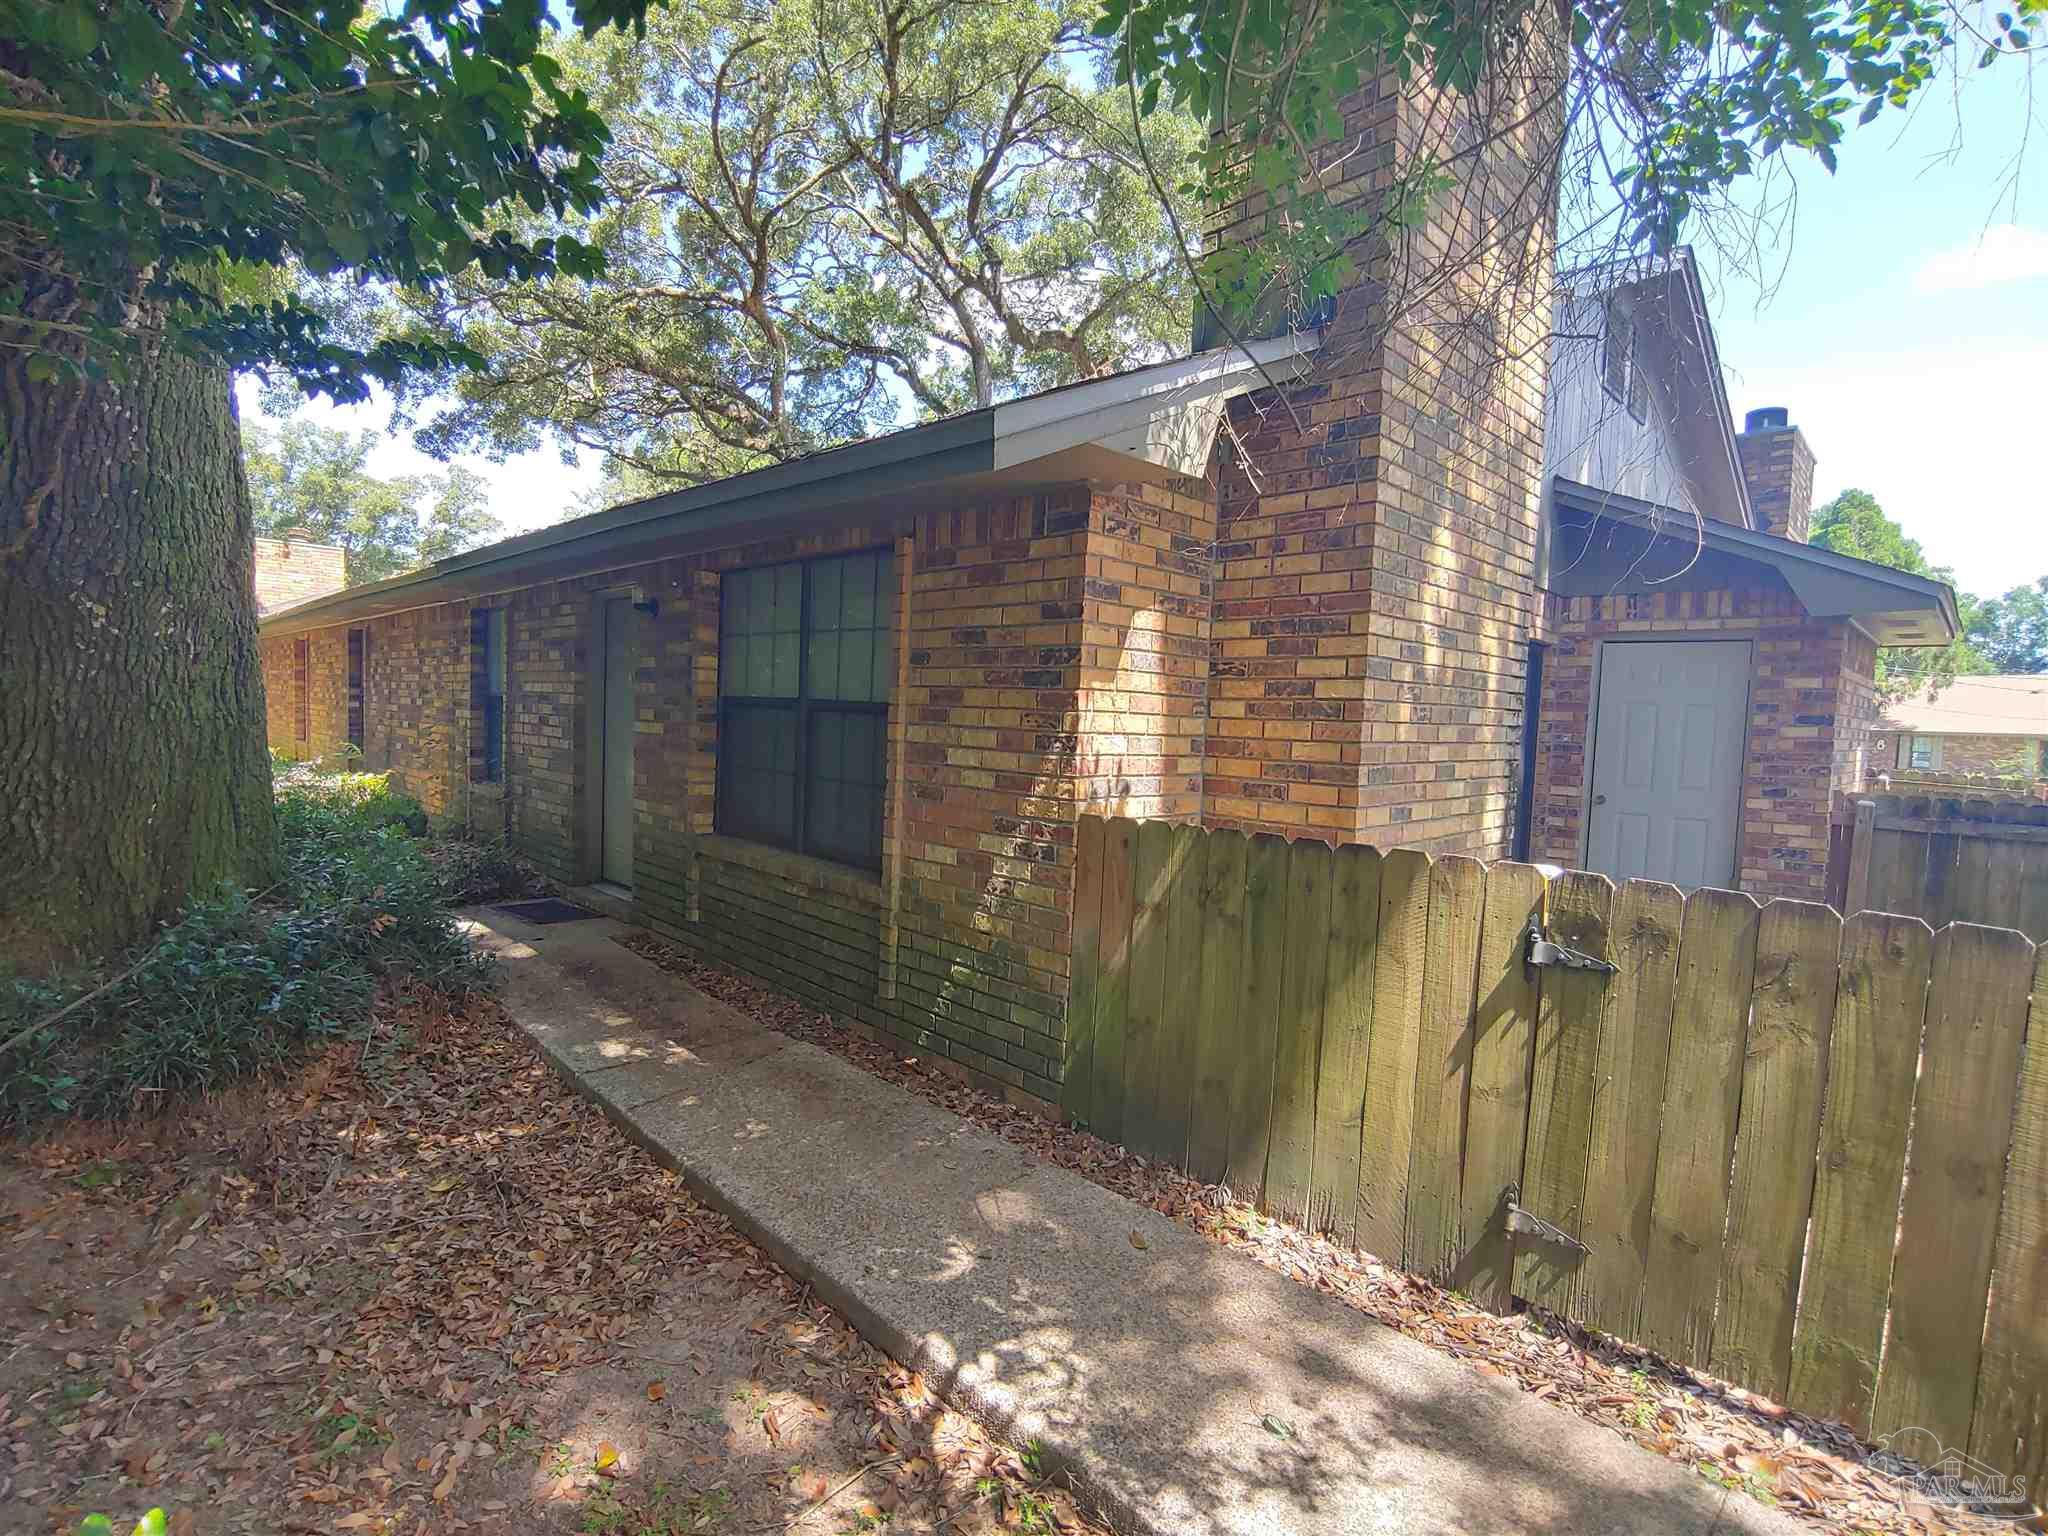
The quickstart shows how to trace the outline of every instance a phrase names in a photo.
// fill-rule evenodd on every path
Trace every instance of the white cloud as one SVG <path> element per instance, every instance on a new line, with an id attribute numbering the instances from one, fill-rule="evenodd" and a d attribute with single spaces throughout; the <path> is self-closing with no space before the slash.
<path id="1" fill-rule="evenodd" d="M 1980 237 L 1935 253 L 1919 267 L 1913 279 L 1915 291 L 1925 294 L 1984 288 L 2011 282 L 2048 277 L 2048 230 L 2005 223 L 1987 227 Z"/>
<path id="2" fill-rule="evenodd" d="M 1973 341 L 1921 348 L 1850 350 L 1793 367 L 1730 370 L 1738 424 L 1746 407 L 1783 403 L 1817 455 L 1816 505 L 1847 486 L 1864 489 L 1923 546 L 1931 562 L 1954 569 L 1960 590 L 1996 594 L 2048 572 L 2048 491 L 2044 491 L 2041 455 L 2029 446 L 2003 447 L 2002 422 L 2012 403 L 2031 399 L 2038 388 L 2041 351 L 2029 344 L 2005 346 Z"/>

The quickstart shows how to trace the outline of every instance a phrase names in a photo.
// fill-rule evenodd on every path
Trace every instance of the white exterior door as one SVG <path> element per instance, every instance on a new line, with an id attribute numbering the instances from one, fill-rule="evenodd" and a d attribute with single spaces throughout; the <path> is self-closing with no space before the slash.
<path id="1" fill-rule="evenodd" d="M 1607 642 L 1601 648 L 1586 856 L 1591 869 L 1616 879 L 1641 878 L 1671 882 L 1685 888 L 1734 885 L 1751 653 L 1749 642 Z"/>

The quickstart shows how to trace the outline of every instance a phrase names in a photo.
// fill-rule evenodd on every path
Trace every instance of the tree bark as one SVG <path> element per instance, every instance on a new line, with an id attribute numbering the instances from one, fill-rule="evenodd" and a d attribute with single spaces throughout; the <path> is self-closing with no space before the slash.
<path id="1" fill-rule="evenodd" d="M 32 378 L 22 321 L 0 333 L 0 942 L 0 968 L 36 973 L 101 956 L 144 937 L 188 902 L 230 882 L 253 887 L 274 879 L 276 861 L 263 689 L 255 625 L 251 507 L 227 371 L 160 345 L 128 359 L 127 376 Z M 69 313 L 67 295 L 47 289 L 23 307 L 33 316 Z"/>

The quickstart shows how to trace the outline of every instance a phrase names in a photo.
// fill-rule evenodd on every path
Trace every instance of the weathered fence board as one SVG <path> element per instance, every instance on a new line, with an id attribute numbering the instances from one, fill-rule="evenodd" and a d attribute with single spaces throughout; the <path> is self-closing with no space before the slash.
<path id="1" fill-rule="evenodd" d="M 1683 923 L 1651 1225 L 1651 1239 L 1641 1323 L 1641 1340 L 1684 1364 L 1707 1367 L 1721 1271 L 1730 1168 L 1736 1131 L 1742 1060 L 1760 911 L 1750 896 L 1704 888 L 1688 896 Z"/>
<path id="2" fill-rule="evenodd" d="M 1430 860 L 1418 850 L 1396 849 L 1386 854 L 1381 865 L 1380 940 L 1375 961 L 1373 1017 L 1366 1082 L 1356 1240 L 1362 1248 L 1391 1259 L 1402 1252 L 1412 1139 L 1414 1097 L 1430 887 Z"/>
<path id="3" fill-rule="evenodd" d="M 1918 919 L 1866 911 L 1850 919 L 1844 930 L 1812 1215 L 1811 1252 L 1794 1346 L 1788 1399 L 1864 1431 L 1869 1425 L 1882 1348 L 1912 1102 L 1933 951 L 1933 933 Z"/>
<path id="4" fill-rule="evenodd" d="M 1414 1109 L 1402 1261 L 1408 1269 L 1440 1280 L 1450 1276 L 1462 1253 L 1459 1237 L 1461 1172 L 1472 1064 L 1474 991 L 1487 871 L 1476 859 L 1450 858 L 1437 861 L 1430 872 L 1424 968 L 1417 1043 Z"/>
<path id="5" fill-rule="evenodd" d="M 1449 857 L 1086 817 L 1079 828 L 1064 1108 L 1076 1121 L 1386 1260 L 1447 1279 L 1490 1307 L 1534 1303 L 1797 1407 L 1879 1434 L 1912 1424 L 2000 1469 L 2048 1481 L 2048 954 L 2015 932 L 1866 911 L 1843 923 L 1830 907 L 1662 885 Z M 1956 852 L 1934 895 L 1971 887 L 2024 907 L 2032 887 L 2007 848 Z M 1532 964 L 1532 933 L 1591 958 L 1595 965 Z M 1927 849 L 1971 834 L 1906 830 Z M 1510 1200 L 1536 1220 L 1509 1227 Z"/>
<path id="6" fill-rule="evenodd" d="M 1125 1084 L 1124 1068 L 1131 959 L 1131 927 L 1137 822 L 1121 820 L 1109 822 L 1104 839 L 1094 1037 L 1095 1084 L 1091 1096 L 1090 1128 L 1108 1141 L 1122 1139 Z"/>
<path id="7" fill-rule="evenodd" d="M 1579 1234 L 1589 1250 L 1580 1278 L 1582 1319 L 1619 1337 L 1639 1337 L 1641 1301 L 1650 1245 L 1652 1208 L 1684 901 L 1680 891 L 1667 884 L 1629 880 L 1616 894 L 1609 922 L 1611 958 L 1620 967 L 1603 994 L 1609 1024 L 1601 1032 L 1595 1071 L 1585 1210 Z"/>
<path id="8" fill-rule="evenodd" d="M 1285 944 L 1272 1092 L 1271 1133 L 1265 1172 L 1265 1204 L 1277 1217 L 1300 1225 L 1310 1214 L 1317 1080 L 1319 1074 L 1330 921 L 1330 847 L 1317 839 L 1293 845 L 1289 862 Z"/>
<path id="9" fill-rule="evenodd" d="M 1812 1192 L 1827 1059 L 1836 1004 L 1842 923 L 1825 905 L 1777 900 L 1764 909 L 1759 926 L 1719 1309 L 1710 1365 L 1714 1373 L 1783 1399 Z"/>
<path id="10" fill-rule="evenodd" d="M 1271 833 L 1252 836 L 1246 862 L 1244 991 L 1237 1031 L 1237 1057 L 1231 1077 L 1228 1149 L 1222 1182 L 1256 1200 L 1264 1178 L 1270 1131 L 1274 1066 L 1285 955 L 1290 844 Z"/>
<path id="11" fill-rule="evenodd" d="M 1360 1155 L 1370 1041 L 1372 1036 L 1376 958 L 1380 943 L 1381 854 L 1376 848 L 1348 844 L 1334 851 L 1329 926 L 1326 956 L 1322 1067 L 1318 1077 L 1311 1222 L 1346 1244 L 1357 1241 Z"/>
<path id="12" fill-rule="evenodd" d="M 1884 910 L 1919 916 L 1937 928 L 1954 921 L 2013 928 L 2037 940 L 2048 939 L 2048 806 L 2022 800 L 1884 795 L 1837 801 L 1830 845 L 1830 889 L 1841 891 L 1847 911 Z"/>
<path id="13" fill-rule="evenodd" d="M 1946 1448 L 1968 1445 L 1987 1294 L 2034 957 L 2032 944 L 2016 932 L 1957 924 L 1942 931 L 1936 945 L 1891 1300 L 1891 1328 L 1872 1426 L 1880 1435 L 1911 1425 L 1933 1433 Z"/>
<path id="14" fill-rule="evenodd" d="M 1124 1048 L 1124 1143 L 1145 1156 L 1162 1156 L 1160 1098 L 1164 1088 L 1161 1049 L 1164 1017 L 1167 926 L 1170 916 L 1170 855 L 1175 828 L 1163 821 L 1141 822 L 1136 840 L 1128 994 Z"/>
<path id="15" fill-rule="evenodd" d="M 1175 826 L 1170 856 L 1169 916 L 1160 1056 L 1161 1083 L 1157 1156 L 1185 1168 L 1194 1096 L 1194 1072 L 1201 1007 L 1203 963 L 1204 883 L 1209 840 L 1197 826 Z"/>
<path id="16" fill-rule="evenodd" d="M 1505 1312 L 1511 1302 L 1513 1242 L 1507 1230 L 1507 1192 L 1521 1177 L 1528 1118 L 1529 1075 L 1535 1035 L 1538 991 L 1536 971 L 1522 963 L 1531 918 L 1540 911 L 1545 887 L 1544 875 L 1532 865 L 1502 862 L 1488 870 L 1478 964 L 1481 983 L 1474 1023 L 1469 1128 L 1463 1171 L 1462 1228 L 1463 1253 L 1455 1276 L 1460 1287 L 1481 1304 Z"/>
<path id="17" fill-rule="evenodd" d="M 1090 1095 L 1096 1078 L 1093 1051 L 1100 936 L 1101 884 L 1105 868 L 1104 845 L 1109 823 L 1093 817 L 1083 817 L 1077 829 L 1074 905 L 1071 934 L 1069 993 L 1062 1108 L 1068 1117 L 1081 1124 L 1091 1123 Z"/>
<path id="18" fill-rule="evenodd" d="M 1979 1461 L 2020 1474 L 2037 1497 L 2048 1484 L 2048 944 L 2038 952 L 2024 1062 L 2017 1089 L 2011 1142 L 1993 1264 L 1993 1276 L 1969 1450 Z"/>
<path id="19" fill-rule="evenodd" d="M 1615 995 L 1604 976 L 1592 970 L 1557 970 L 1543 979 L 1538 1009 L 1527 1139 L 1521 1181 L 1523 1206 L 1574 1237 L 1582 1237 L 1594 1117 L 1593 1109 L 1607 1003 Z M 1602 876 L 1573 871 L 1552 884 L 1548 907 L 1549 929 L 1557 941 L 1595 959 L 1609 959 L 1609 923 L 1615 893 L 1611 882 Z M 1572 1313 L 1582 1262 L 1562 1245 L 1520 1242 L 1515 1253 L 1513 1294 L 1563 1313 Z"/>
<path id="20" fill-rule="evenodd" d="M 1242 833 L 1225 831 L 1210 834 L 1203 885 L 1202 994 L 1195 1066 L 1195 1088 L 1190 1120 L 1187 1172 L 1208 1183 L 1222 1178 L 1229 1159 L 1231 1080 L 1242 1046 L 1238 1034 L 1245 973 L 1245 884 L 1248 844 Z"/>

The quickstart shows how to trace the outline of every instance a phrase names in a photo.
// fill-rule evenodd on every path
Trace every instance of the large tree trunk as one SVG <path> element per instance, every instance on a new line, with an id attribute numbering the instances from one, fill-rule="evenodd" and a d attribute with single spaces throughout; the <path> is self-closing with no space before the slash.
<path id="1" fill-rule="evenodd" d="M 191 898 L 212 893 L 224 881 L 259 886 L 274 878 L 275 851 L 264 703 L 255 627 L 251 510 L 227 372 L 162 347 L 131 361 L 128 378 L 34 380 L 21 347 L 0 345 L 0 965 L 34 973 L 101 955 L 143 937 Z"/>

